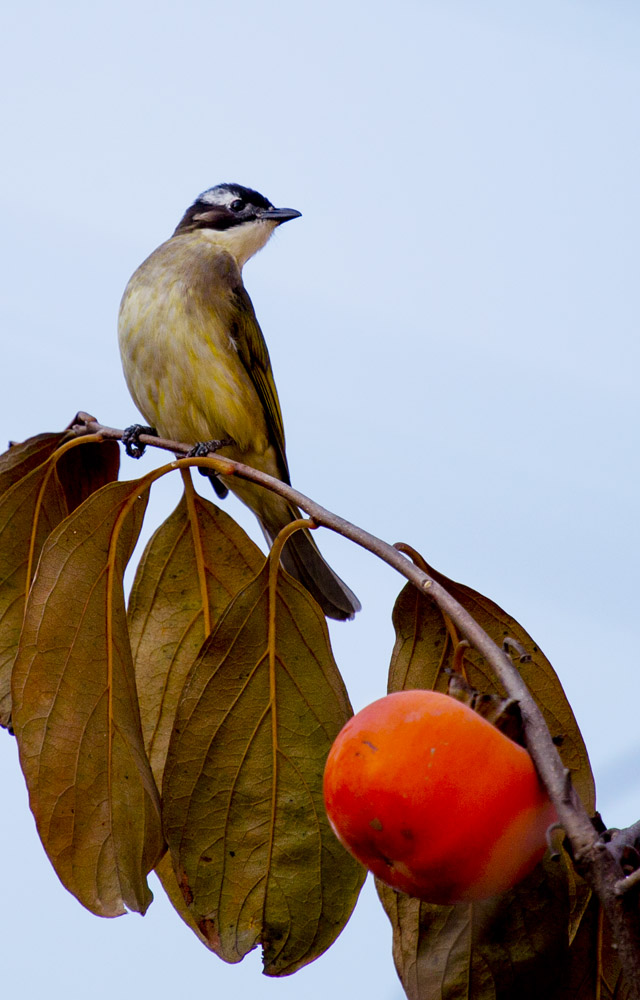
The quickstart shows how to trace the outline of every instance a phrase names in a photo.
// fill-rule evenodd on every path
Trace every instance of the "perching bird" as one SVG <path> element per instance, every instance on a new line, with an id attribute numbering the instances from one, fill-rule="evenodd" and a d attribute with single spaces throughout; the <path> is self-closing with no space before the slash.
<path id="1" fill-rule="evenodd" d="M 283 423 L 268 351 L 250 299 L 242 282 L 242 266 L 264 246 L 278 225 L 300 216 L 300 211 L 277 208 L 255 190 L 227 182 L 207 190 L 188 208 L 173 235 L 145 260 L 130 279 L 121 302 L 119 318 L 119 343 L 126 381 L 138 409 L 162 437 L 193 445 L 213 439 L 233 441 L 219 452 L 289 483 Z M 298 531 L 284 544 L 282 565 L 312 593 L 326 615 L 340 620 L 351 618 L 360 607 L 357 598 L 326 563 L 308 531 Z M 301 515 L 296 507 L 270 491 L 235 477 L 220 478 L 256 515 L 269 543 L 282 527 Z"/>

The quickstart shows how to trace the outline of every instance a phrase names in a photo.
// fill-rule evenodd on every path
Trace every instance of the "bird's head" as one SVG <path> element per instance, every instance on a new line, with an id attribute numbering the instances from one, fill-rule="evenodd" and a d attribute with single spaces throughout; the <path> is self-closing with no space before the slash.
<path id="1" fill-rule="evenodd" d="M 240 268 L 254 254 L 264 246 L 278 225 L 302 215 L 299 211 L 287 208 L 275 208 L 263 195 L 252 189 L 233 183 L 222 183 L 203 192 L 187 210 L 174 232 L 174 236 L 199 230 L 206 231 L 217 245 L 221 246 L 234 256 Z"/>

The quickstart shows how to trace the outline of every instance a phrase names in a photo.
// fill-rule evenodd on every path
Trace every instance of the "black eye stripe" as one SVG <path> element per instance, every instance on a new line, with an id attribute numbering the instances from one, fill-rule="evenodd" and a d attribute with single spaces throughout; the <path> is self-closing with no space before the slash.
<path id="1" fill-rule="evenodd" d="M 253 190 L 236 185 L 219 185 L 217 189 L 211 189 L 198 198 L 187 210 L 177 227 L 174 233 L 183 233 L 205 228 L 223 231 L 260 219 L 262 211 L 273 207 L 266 198 Z"/>

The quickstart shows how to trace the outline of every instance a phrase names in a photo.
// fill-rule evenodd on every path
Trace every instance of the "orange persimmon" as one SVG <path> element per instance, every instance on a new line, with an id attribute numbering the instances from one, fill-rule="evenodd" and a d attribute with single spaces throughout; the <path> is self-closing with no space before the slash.
<path id="1" fill-rule="evenodd" d="M 445 694 L 421 689 L 394 693 L 375 701 L 358 713 L 342 728 L 329 753 L 324 776 L 324 791 L 327 814 L 337 836 L 350 852 L 387 885 L 424 900 L 440 904 L 475 901 L 507 891 L 529 873 L 545 852 L 547 827 L 556 820 L 555 810 L 541 784 L 529 754 L 465 704 Z"/>

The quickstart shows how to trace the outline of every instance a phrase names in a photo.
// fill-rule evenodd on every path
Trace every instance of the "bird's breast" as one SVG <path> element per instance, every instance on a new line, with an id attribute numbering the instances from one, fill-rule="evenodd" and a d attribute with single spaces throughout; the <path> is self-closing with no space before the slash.
<path id="1" fill-rule="evenodd" d="M 223 282 L 209 284 L 204 295 L 200 267 L 190 269 L 188 259 L 169 243 L 151 255 L 132 277 L 123 297 L 119 319 L 119 338 L 124 372 L 131 394 L 144 417 L 163 437 L 187 443 L 229 437 L 235 441 L 234 457 L 257 456 L 269 450 L 269 440 L 262 406 L 250 376 L 238 354 L 230 333 L 233 328 L 233 296 Z M 160 253 L 165 248 L 172 252 Z"/>

